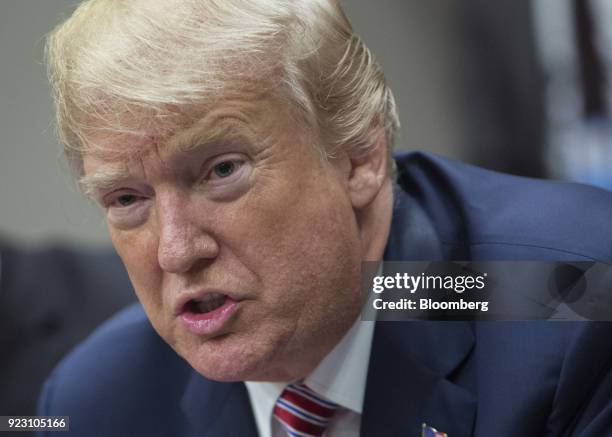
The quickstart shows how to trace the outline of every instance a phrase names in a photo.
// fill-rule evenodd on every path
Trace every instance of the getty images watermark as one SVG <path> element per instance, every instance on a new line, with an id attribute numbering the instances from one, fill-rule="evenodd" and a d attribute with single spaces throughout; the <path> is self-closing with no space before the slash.
<path id="1" fill-rule="evenodd" d="M 420 262 L 363 262 L 362 292 L 365 296 L 361 319 L 368 320 L 588 320 L 612 321 L 612 266 L 606 262 L 551 262 L 529 261 L 453 262 Z"/>

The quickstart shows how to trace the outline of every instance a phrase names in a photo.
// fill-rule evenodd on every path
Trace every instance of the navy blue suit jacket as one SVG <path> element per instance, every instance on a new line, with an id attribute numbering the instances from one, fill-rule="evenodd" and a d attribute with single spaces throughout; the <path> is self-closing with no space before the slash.
<path id="1" fill-rule="evenodd" d="M 481 436 L 612 436 L 612 323 L 527 322 L 378 322 L 374 333 L 362 419 L 362 436 L 418 436 L 424 422 L 453 437 Z M 499 174 L 425 154 L 414 153 L 398 157 L 398 179 L 392 229 L 385 255 L 385 260 L 612 260 L 612 195 L 592 187 L 533 180 Z M 257 430 L 244 383 L 219 383 L 200 376 L 165 344 L 152 329 L 140 306 L 126 310 L 98 330 L 63 362 L 50 377 L 40 398 L 39 415 L 70 415 L 72 434 L 85 436 L 257 436 Z"/>

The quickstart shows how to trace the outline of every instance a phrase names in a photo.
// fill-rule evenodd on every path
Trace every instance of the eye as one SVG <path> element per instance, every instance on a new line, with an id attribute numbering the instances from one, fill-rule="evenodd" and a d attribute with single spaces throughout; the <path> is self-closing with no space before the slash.
<path id="1" fill-rule="evenodd" d="M 213 167 L 213 172 L 216 177 L 221 178 L 225 178 L 231 175 L 236 171 L 240 164 L 238 161 L 232 160 L 228 160 L 220 162 Z"/>
<path id="2" fill-rule="evenodd" d="M 143 200 L 143 197 L 136 193 L 129 192 L 125 192 L 112 193 L 103 199 L 102 203 L 105 207 L 113 209 L 127 209 L 138 203 L 139 201 Z"/>
<path id="3" fill-rule="evenodd" d="M 107 219 L 109 224 L 118 229 L 129 229 L 134 228 L 145 222 L 148 215 L 151 196 L 140 191 L 136 192 L 127 189 L 123 189 L 116 192 L 111 193 L 102 199 L 102 205 L 105 207 Z"/>
<path id="4" fill-rule="evenodd" d="M 229 200 L 243 193 L 249 186 L 252 180 L 251 176 L 253 168 L 249 157 L 239 153 L 227 153 L 217 157 L 212 161 L 205 163 L 201 173 L 203 176 L 197 182 L 197 189 L 206 192 L 209 197 L 219 200 Z"/>
<path id="5" fill-rule="evenodd" d="M 116 201 L 120 206 L 125 207 L 129 206 L 134 203 L 137 199 L 138 198 L 134 195 L 130 194 L 125 194 L 118 197 L 117 197 Z"/>

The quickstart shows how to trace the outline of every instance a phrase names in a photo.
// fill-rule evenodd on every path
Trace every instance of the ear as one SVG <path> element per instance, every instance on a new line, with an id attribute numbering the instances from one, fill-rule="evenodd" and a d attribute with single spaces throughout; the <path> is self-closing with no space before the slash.
<path id="1" fill-rule="evenodd" d="M 385 136 L 381 135 L 374 148 L 370 150 L 367 154 L 361 154 L 358 156 L 350 157 L 351 168 L 348 183 L 349 196 L 354 209 L 359 210 L 368 206 L 376 197 L 381 190 L 387 178 L 387 166 L 388 155 Z"/>

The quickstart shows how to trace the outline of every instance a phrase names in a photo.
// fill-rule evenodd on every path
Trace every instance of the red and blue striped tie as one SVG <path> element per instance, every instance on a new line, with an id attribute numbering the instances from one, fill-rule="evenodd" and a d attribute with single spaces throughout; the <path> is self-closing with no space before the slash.
<path id="1" fill-rule="evenodd" d="M 288 385 L 278 399 L 274 408 L 273 414 L 281 424 L 290 437 L 318 437 L 322 436 L 336 410 L 340 406 L 324 399 L 303 384 L 294 383 Z"/>

